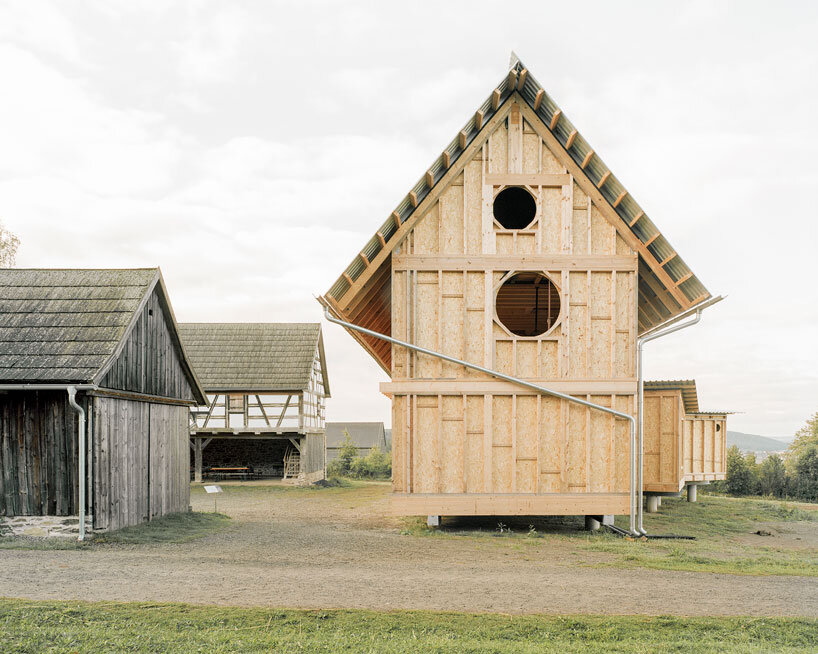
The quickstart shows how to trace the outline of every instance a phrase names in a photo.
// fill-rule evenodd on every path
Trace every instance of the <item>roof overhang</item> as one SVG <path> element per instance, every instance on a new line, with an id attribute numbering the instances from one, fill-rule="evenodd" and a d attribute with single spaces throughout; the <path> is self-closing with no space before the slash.
<path id="1" fill-rule="evenodd" d="M 514 57 L 509 72 L 378 229 L 327 292 L 318 300 L 338 318 L 391 336 L 391 254 L 449 184 L 463 169 L 485 139 L 508 114 L 512 97 L 519 102 L 524 116 L 620 235 L 638 255 L 639 289 L 639 332 L 643 333 L 708 300 L 710 294 L 643 210 L 519 59 Z M 391 367 L 391 347 L 387 342 L 348 330 L 388 373 Z"/>

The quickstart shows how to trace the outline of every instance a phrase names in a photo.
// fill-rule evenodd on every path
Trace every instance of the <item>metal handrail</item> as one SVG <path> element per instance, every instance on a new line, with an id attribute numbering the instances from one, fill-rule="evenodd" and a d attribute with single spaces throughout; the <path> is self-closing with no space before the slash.
<path id="1" fill-rule="evenodd" d="M 322 302 L 324 306 L 324 315 L 328 321 L 414 351 L 454 363 L 533 390 L 539 393 L 559 398 L 583 406 L 601 411 L 622 419 L 628 420 L 630 424 L 630 443 L 631 459 L 629 528 L 630 534 L 636 537 L 641 535 L 637 529 L 636 520 L 636 456 L 637 452 L 636 443 L 636 420 L 634 416 L 600 405 L 549 389 L 515 377 L 471 363 L 379 333 L 332 316 L 330 312 L 330 307 Z"/>

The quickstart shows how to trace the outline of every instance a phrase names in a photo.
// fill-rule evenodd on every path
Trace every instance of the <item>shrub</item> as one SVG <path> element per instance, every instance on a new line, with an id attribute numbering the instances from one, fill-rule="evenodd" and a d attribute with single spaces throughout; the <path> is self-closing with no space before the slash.
<path id="1" fill-rule="evenodd" d="M 796 496 L 803 500 L 812 501 L 818 501 L 818 446 L 813 445 L 802 450 L 795 464 L 794 486 Z"/>
<path id="2" fill-rule="evenodd" d="M 784 497 L 787 492 L 787 484 L 786 471 L 783 460 L 777 454 L 772 454 L 762 462 L 758 469 L 759 475 L 759 485 L 761 494 L 779 497 Z"/>
<path id="3" fill-rule="evenodd" d="M 360 479 L 387 479 L 391 477 L 391 457 L 388 453 L 384 452 L 377 445 L 364 457 L 357 457 L 351 462 L 349 476 Z"/>
<path id="4" fill-rule="evenodd" d="M 327 464 L 327 476 L 334 477 L 349 476 L 353 462 L 357 457 L 357 449 L 347 429 L 344 429 L 343 433 L 345 437 L 340 449 L 338 457 Z"/>

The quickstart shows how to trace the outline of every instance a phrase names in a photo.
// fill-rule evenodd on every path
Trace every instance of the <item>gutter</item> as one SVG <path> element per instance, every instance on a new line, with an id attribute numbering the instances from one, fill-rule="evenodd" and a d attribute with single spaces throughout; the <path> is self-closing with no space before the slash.
<path id="1" fill-rule="evenodd" d="M 334 317 L 330 313 L 329 307 L 324 303 L 324 316 L 330 322 L 412 350 L 491 375 L 496 378 L 508 381 L 543 394 L 555 397 L 606 413 L 622 419 L 628 420 L 630 425 L 630 447 L 631 457 L 629 531 L 631 536 L 638 537 L 643 534 L 637 530 L 636 521 L 637 505 L 636 498 L 636 420 L 633 416 L 619 411 L 546 388 L 521 379 L 418 346 L 391 337 Z"/>
<path id="2" fill-rule="evenodd" d="M 79 422 L 78 429 L 78 460 L 79 530 L 78 541 L 84 541 L 86 529 L 86 495 L 87 483 L 86 458 L 87 454 L 86 435 L 86 414 L 81 405 L 76 402 L 76 394 L 78 390 L 95 390 L 97 385 L 81 384 L 72 385 L 58 384 L 0 384 L 0 391 L 9 390 L 66 390 L 68 395 L 68 402 L 77 413 Z"/>
<path id="3" fill-rule="evenodd" d="M 646 343 L 697 324 L 700 322 L 702 311 L 725 298 L 722 296 L 718 296 L 707 301 L 671 320 L 656 327 L 637 339 L 638 395 L 638 488 L 637 511 L 637 530 L 639 535 L 648 536 L 643 526 L 643 487 L 644 465 L 644 392 L 643 357 L 643 347 Z M 692 316 L 692 319 L 687 322 L 679 324 L 682 319 Z"/>

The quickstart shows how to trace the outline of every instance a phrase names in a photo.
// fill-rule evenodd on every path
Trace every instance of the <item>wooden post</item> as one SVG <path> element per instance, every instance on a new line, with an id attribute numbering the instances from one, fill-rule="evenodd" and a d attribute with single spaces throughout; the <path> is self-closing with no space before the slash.
<path id="1" fill-rule="evenodd" d="M 198 483 L 202 482 L 202 438 L 194 438 L 194 464 L 195 468 L 194 477 L 194 481 Z"/>

